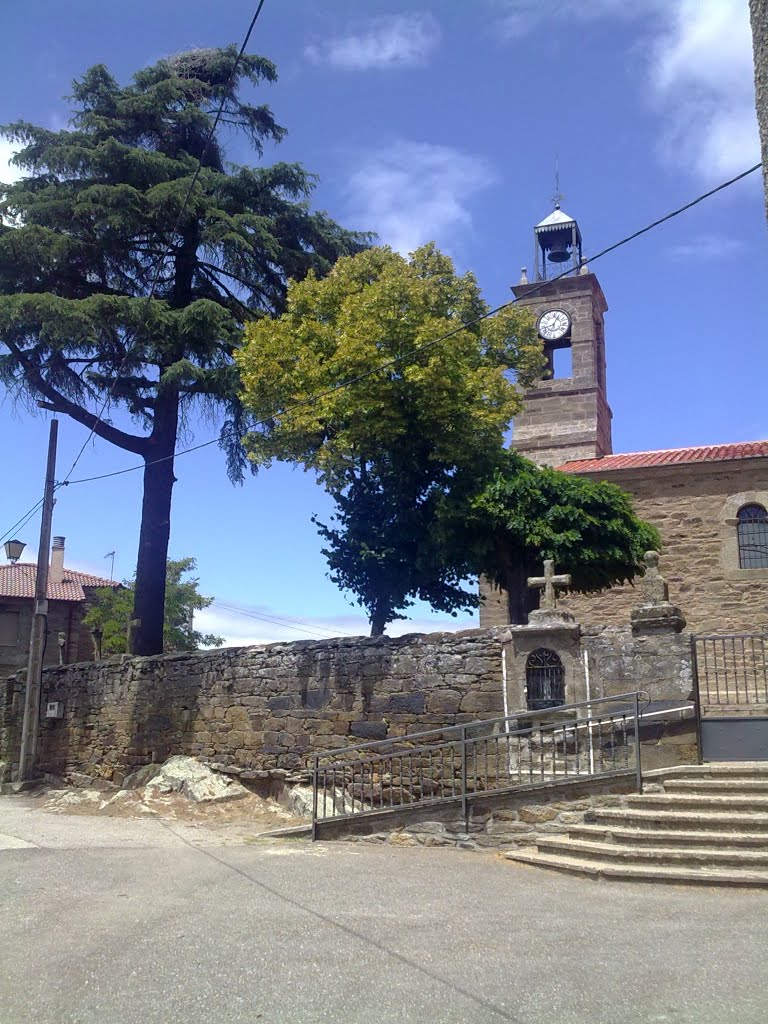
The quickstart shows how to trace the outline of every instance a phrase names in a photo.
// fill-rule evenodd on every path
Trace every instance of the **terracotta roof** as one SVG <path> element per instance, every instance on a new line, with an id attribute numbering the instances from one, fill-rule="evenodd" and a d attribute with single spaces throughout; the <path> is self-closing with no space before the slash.
<path id="1" fill-rule="evenodd" d="M 570 473 L 591 473 L 669 465 L 719 462 L 768 456 L 768 440 L 748 442 L 663 450 L 610 455 L 603 458 L 571 461 L 559 466 L 560 470 Z"/>
<path id="2" fill-rule="evenodd" d="M 59 584 L 52 584 L 49 580 L 47 598 L 51 600 L 82 602 L 86 597 L 83 587 L 116 587 L 121 584 L 96 576 L 64 568 L 64 580 Z M 13 564 L 0 565 L 0 598 L 34 598 L 35 590 L 36 567 L 35 563 L 17 563 Z"/>

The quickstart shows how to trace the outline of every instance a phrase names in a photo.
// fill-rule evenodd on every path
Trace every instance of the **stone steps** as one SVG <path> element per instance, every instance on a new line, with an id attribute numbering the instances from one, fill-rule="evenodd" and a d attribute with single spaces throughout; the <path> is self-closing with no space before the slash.
<path id="1" fill-rule="evenodd" d="M 729 831 L 742 829 L 768 833 L 768 814 L 761 814 L 719 811 L 707 813 L 688 810 L 661 812 L 657 809 L 637 808 L 599 808 L 585 813 L 585 822 L 608 826 L 630 824 L 635 826 L 652 825 L 661 829 L 685 828 L 721 830 Z"/>
<path id="2" fill-rule="evenodd" d="M 569 836 L 578 839 L 590 839 L 603 838 L 616 844 L 647 845 L 662 845 L 695 846 L 728 848 L 732 847 L 762 849 L 768 848 L 768 835 L 764 832 L 752 832 L 716 831 L 712 830 L 656 829 L 649 826 L 642 828 L 622 828 L 612 827 L 608 830 L 601 825 L 586 824 L 570 827 Z"/>
<path id="3" fill-rule="evenodd" d="M 655 808 L 661 811 L 696 810 L 706 811 L 733 810 L 761 813 L 768 813 L 768 794 L 730 792 L 716 794 L 691 792 L 687 793 L 662 793 L 634 794 L 627 797 L 627 807 Z"/>
<path id="4" fill-rule="evenodd" d="M 644 774 L 644 778 L 654 782 L 664 782 L 669 779 L 730 778 L 751 778 L 768 777 L 768 761 L 759 761 L 737 762 L 711 762 L 698 765 L 678 765 L 652 771 Z"/>
<path id="5" fill-rule="evenodd" d="M 691 847 L 683 848 L 673 845 L 655 845 L 651 846 L 618 844 L 601 839 L 596 841 L 574 839 L 569 833 L 568 837 L 561 836 L 541 837 L 537 842 L 537 849 L 542 853 L 562 852 L 569 856 L 605 862 L 655 863 L 670 866 L 683 864 L 687 867 L 700 866 L 712 867 L 725 866 L 736 866 L 746 868 L 768 869 L 768 846 L 758 849 L 748 849 L 708 847 Z"/>
<path id="6" fill-rule="evenodd" d="M 664 791 L 669 794 L 682 793 L 693 793 L 717 795 L 719 793 L 745 794 L 750 793 L 764 793 L 768 796 L 768 775 L 764 778 L 737 778 L 731 779 L 723 778 L 671 779 L 664 783 Z"/>
<path id="7" fill-rule="evenodd" d="M 506 858 L 517 862 L 560 871 L 609 880 L 649 882 L 679 884 L 697 884 L 715 886 L 768 887 L 768 871 L 750 870 L 696 868 L 600 863 L 574 857 L 566 857 L 560 854 L 547 855 L 539 853 L 534 849 L 525 849 L 505 854 Z"/>
<path id="8" fill-rule="evenodd" d="M 655 791 L 625 796 L 620 807 L 598 807 L 586 812 L 584 823 L 571 825 L 567 835 L 541 835 L 535 847 L 511 851 L 504 856 L 515 862 L 601 878 L 711 885 L 737 885 L 768 888 L 768 763 L 730 763 L 678 767 L 649 773 L 648 782 Z"/>

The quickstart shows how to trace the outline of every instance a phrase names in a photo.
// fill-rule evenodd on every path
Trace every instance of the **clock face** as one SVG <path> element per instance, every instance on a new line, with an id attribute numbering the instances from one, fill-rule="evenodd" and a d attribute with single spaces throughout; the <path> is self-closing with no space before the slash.
<path id="1" fill-rule="evenodd" d="M 566 334 L 570 327 L 570 318 L 568 314 L 562 310 L 558 309 L 555 309 L 544 312 L 540 317 L 538 323 L 538 331 L 541 337 L 547 340 L 553 341 L 561 338 Z"/>

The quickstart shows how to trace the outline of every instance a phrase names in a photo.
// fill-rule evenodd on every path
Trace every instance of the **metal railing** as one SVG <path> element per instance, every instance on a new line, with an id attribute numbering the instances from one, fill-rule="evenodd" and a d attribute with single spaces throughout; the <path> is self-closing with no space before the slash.
<path id="1" fill-rule="evenodd" d="M 637 691 L 538 711 L 520 711 L 504 717 L 426 731 L 385 740 L 362 743 L 313 756 L 313 839 L 319 822 L 348 819 L 401 808 L 460 801 L 463 815 L 466 821 L 470 797 L 559 782 L 567 782 L 634 770 L 638 792 L 643 791 L 639 734 L 641 711 L 650 702 L 647 694 Z"/>
<path id="2" fill-rule="evenodd" d="M 699 705 L 705 710 L 707 706 L 768 704 L 768 633 L 749 634 L 718 634 L 694 636 L 691 641 L 695 688 Z"/>

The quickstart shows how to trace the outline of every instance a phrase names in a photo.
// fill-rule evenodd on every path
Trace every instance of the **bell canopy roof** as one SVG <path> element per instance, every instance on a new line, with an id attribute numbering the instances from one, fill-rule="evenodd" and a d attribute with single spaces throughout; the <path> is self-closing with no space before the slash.
<path id="1" fill-rule="evenodd" d="M 575 219 L 560 209 L 559 203 L 552 212 L 545 218 L 535 225 L 536 229 L 558 228 L 570 224 L 575 223 Z"/>

